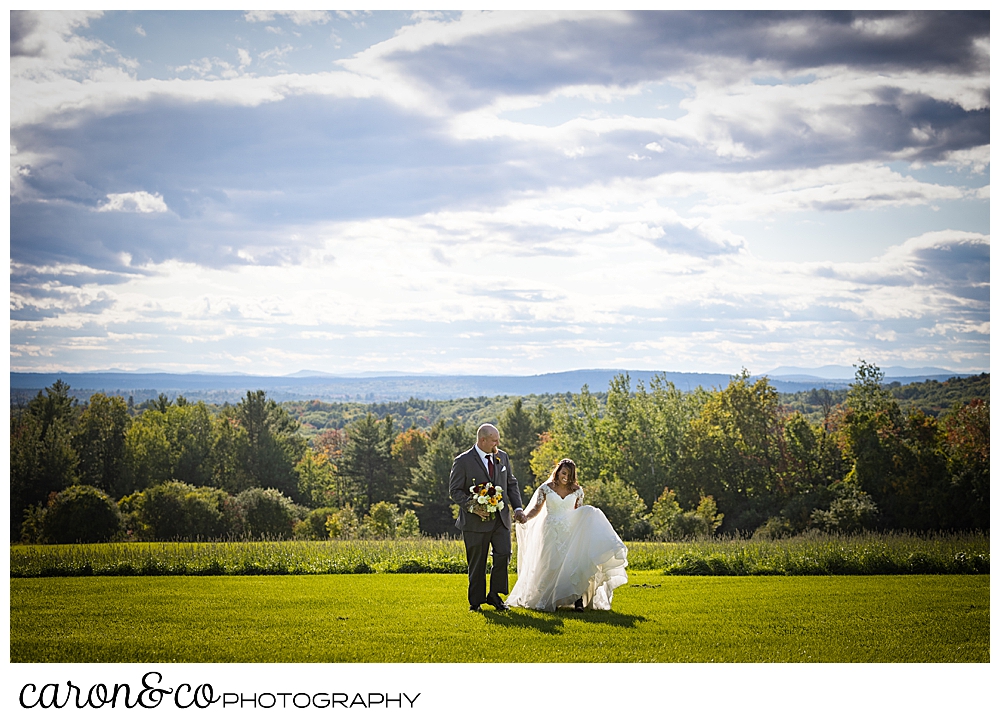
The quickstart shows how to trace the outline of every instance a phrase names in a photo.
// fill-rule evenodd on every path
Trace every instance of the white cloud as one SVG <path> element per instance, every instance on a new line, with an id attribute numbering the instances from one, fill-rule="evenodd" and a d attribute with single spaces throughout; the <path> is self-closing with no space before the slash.
<path id="1" fill-rule="evenodd" d="M 868 262 L 823 264 L 814 267 L 818 277 L 828 281 L 817 281 L 820 289 L 830 283 L 835 287 L 845 281 L 843 308 L 851 309 L 867 319 L 902 319 L 911 318 L 942 319 L 957 315 L 968 329 L 982 323 L 978 317 L 989 316 L 988 292 L 989 288 L 989 235 L 952 230 L 923 233 L 891 248 L 879 257 Z"/>
<path id="2" fill-rule="evenodd" d="M 243 18 L 248 22 L 271 22 L 277 17 L 283 17 L 292 21 L 295 25 L 326 24 L 331 20 L 331 13 L 327 11 L 315 10 L 281 10 L 275 11 L 253 10 L 245 13 Z"/>
<path id="3" fill-rule="evenodd" d="M 897 246 L 891 255 L 906 256 L 918 250 L 937 247 L 959 243 L 989 244 L 989 236 L 984 234 L 955 230 L 945 230 L 941 231 L 928 232 L 907 240 L 904 244 Z"/>
<path id="4" fill-rule="evenodd" d="M 962 199 L 970 194 L 961 188 L 922 182 L 875 163 L 858 163 L 807 169 L 736 173 L 668 174 L 656 180 L 658 186 L 678 189 L 686 185 L 694 192 L 705 193 L 710 200 L 692 208 L 692 212 L 728 218 L 752 218 L 791 212 L 821 210 L 837 211 L 923 205 L 936 201 Z"/>
<path id="5" fill-rule="evenodd" d="M 967 168 L 976 173 L 983 173 L 990 164 L 990 145 L 984 145 L 973 148 L 947 152 L 944 159 L 935 165 L 948 165 L 960 168 Z"/>
<path id="6" fill-rule="evenodd" d="M 193 72 L 201 79 L 217 81 L 242 77 L 241 72 L 250 61 L 250 57 L 246 50 L 238 49 L 237 54 L 240 63 L 238 68 L 226 60 L 216 57 L 206 57 L 192 61 L 186 65 L 177 66 L 173 69 L 176 73 Z"/>
<path id="7" fill-rule="evenodd" d="M 292 45 L 286 45 L 281 47 L 277 47 L 261 52 L 258 57 L 263 61 L 273 58 L 279 59 L 286 55 L 294 49 Z"/>
<path id="8" fill-rule="evenodd" d="M 20 89 L 18 105 L 11 107 L 11 128 L 41 122 L 53 115 L 83 111 L 102 114 L 110 114 L 130 105 L 149 101 L 154 98 L 172 98 L 195 102 L 213 102 L 244 106 L 254 106 L 269 102 L 276 102 L 293 95 L 313 94 L 347 98 L 368 98 L 385 92 L 376 82 L 344 72 L 332 72 L 307 75 L 289 74 L 261 77 L 239 76 L 230 65 L 219 60 L 206 58 L 191 66 L 183 67 L 208 75 L 214 63 L 233 74 L 229 79 L 198 78 L 189 80 L 175 79 L 170 80 L 152 79 L 138 81 L 123 73 L 98 83 L 82 83 L 66 78 L 44 84 Z M 70 115 L 59 122 L 63 124 L 73 124 L 74 116 Z"/>
<path id="9" fill-rule="evenodd" d="M 45 79 L 59 73 L 84 73 L 91 65 L 90 55 L 113 51 L 108 45 L 98 40 L 82 37 L 76 31 L 89 25 L 91 20 L 101 17 L 102 11 L 11 11 L 11 74 L 12 78 L 29 78 L 36 81 Z"/>
<path id="10" fill-rule="evenodd" d="M 96 211 L 103 212 L 154 213 L 166 212 L 169 210 L 165 202 L 160 194 L 151 194 L 145 191 L 135 191 L 137 192 L 115 193 L 107 194 L 108 202 L 98 207 Z"/>
<path id="11" fill-rule="evenodd" d="M 102 16 L 104 12 L 78 11 L 11 11 L 11 36 L 10 69 L 11 97 L 18 101 L 11 104 L 12 128 L 25 106 L 39 121 L 54 109 L 50 107 L 40 113 L 36 112 L 48 104 L 42 99 L 53 93 L 58 94 L 69 87 L 90 84 L 97 88 L 131 79 L 138 65 L 136 60 L 124 56 L 102 41 L 80 35 L 78 31 L 89 26 L 90 21 Z"/>
<path id="12" fill-rule="evenodd" d="M 401 27 L 393 38 L 372 46 L 345 64 L 361 68 L 370 68 L 392 55 L 404 52 L 415 52 L 427 47 L 454 45 L 469 39 L 526 30 L 552 24 L 561 19 L 584 21 L 598 18 L 607 23 L 629 23 L 629 18 L 623 13 L 600 11 L 596 12 L 576 11 L 464 11 L 456 21 L 438 17 L 418 16 L 418 23 Z"/>
<path id="13" fill-rule="evenodd" d="M 174 68 L 175 72 L 180 73 L 187 71 L 191 71 L 203 77 L 211 72 L 214 64 L 219 60 L 205 57 L 200 59 L 191 61 L 185 65 L 177 66 Z"/>
<path id="14" fill-rule="evenodd" d="M 988 321 L 963 308 L 955 291 L 920 273 L 922 251 L 949 248 L 956 243 L 988 244 L 988 238 L 953 231 L 915 237 L 868 264 L 835 264 L 824 267 L 814 264 L 766 263 L 746 253 L 704 258 L 676 254 L 650 243 L 657 229 L 622 223 L 601 233 L 565 230 L 546 244 L 517 238 L 481 216 L 449 213 L 412 218 L 359 221 L 314 230 L 328 239 L 302 266 L 213 269 L 175 262 L 155 265 L 117 285 L 64 289 L 78 297 L 58 315 L 33 321 L 12 320 L 12 348 L 32 345 L 20 332 L 77 348 L 99 348 L 107 332 L 127 334 L 166 315 L 170 322 L 153 338 L 132 340 L 137 352 L 161 357 L 181 337 L 192 362 L 226 342 L 229 354 L 242 355 L 241 343 L 283 372 L 278 356 L 262 355 L 261 348 L 284 349 L 289 359 L 326 357 L 359 372 L 375 355 L 414 370 L 475 373 L 479 358 L 492 347 L 503 349 L 510 373 L 605 365 L 700 371 L 734 371 L 744 364 L 762 371 L 784 361 L 851 363 L 859 357 L 883 359 L 890 348 L 902 355 L 965 367 L 975 364 L 988 340 Z M 439 266 L 426 251 L 437 246 L 454 251 L 452 267 Z M 896 276 L 906 282 L 886 286 L 875 279 Z M 265 295 L 246 296 L 245 289 L 267 289 Z M 20 299 L 20 308 L 46 302 Z"/>

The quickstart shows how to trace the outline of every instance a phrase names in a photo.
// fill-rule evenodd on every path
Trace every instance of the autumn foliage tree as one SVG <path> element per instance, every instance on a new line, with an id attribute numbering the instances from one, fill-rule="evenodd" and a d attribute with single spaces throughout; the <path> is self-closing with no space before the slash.
<path id="1" fill-rule="evenodd" d="M 943 442 L 948 462 L 947 483 L 954 496 L 952 512 L 946 521 L 949 527 L 988 530 L 990 519 L 990 446 L 989 442 L 990 412 L 989 402 L 981 399 L 976 399 L 964 405 L 958 405 L 945 420 Z"/>

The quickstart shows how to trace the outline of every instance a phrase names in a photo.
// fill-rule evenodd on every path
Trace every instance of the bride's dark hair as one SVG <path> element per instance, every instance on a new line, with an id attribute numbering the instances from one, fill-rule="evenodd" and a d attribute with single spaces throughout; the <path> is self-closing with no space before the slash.
<path id="1" fill-rule="evenodd" d="M 565 467 L 568 472 L 567 480 L 570 485 L 576 485 L 576 465 L 574 461 L 568 458 L 564 458 L 557 463 L 550 476 L 549 480 L 556 481 L 561 470 Z"/>

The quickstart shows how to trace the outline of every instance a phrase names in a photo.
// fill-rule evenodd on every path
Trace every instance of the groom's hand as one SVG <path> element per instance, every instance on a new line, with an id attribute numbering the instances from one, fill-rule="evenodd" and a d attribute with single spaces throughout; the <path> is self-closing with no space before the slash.
<path id="1" fill-rule="evenodd" d="M 514 518 L 517 523 L 524 523 L 528 520 L 525 514 L 522 510 L 515 510 L 514 514 Z"/>

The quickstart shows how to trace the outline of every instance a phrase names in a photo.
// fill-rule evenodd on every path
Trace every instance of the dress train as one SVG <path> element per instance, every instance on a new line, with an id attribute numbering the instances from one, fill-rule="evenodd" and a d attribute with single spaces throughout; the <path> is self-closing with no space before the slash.
<path id="1" fill-rule="evenodd" d="M 601 510 L 587 505 L 576 507 L 577 501 L 583 498 L 582 488 L 562 499 L 550 486 L 540 485 L 527 509 L 534 509 L 540 496 L 545 496 L 541 512 L 527 523 L 516 525 L 518 579 L 506 601 L 511 606 L 550 611 L 563 606 L 572 606 L 581 597 L 586 609 L 610 610 L 614 589 L 626 583 L 627 549 Z"/>

